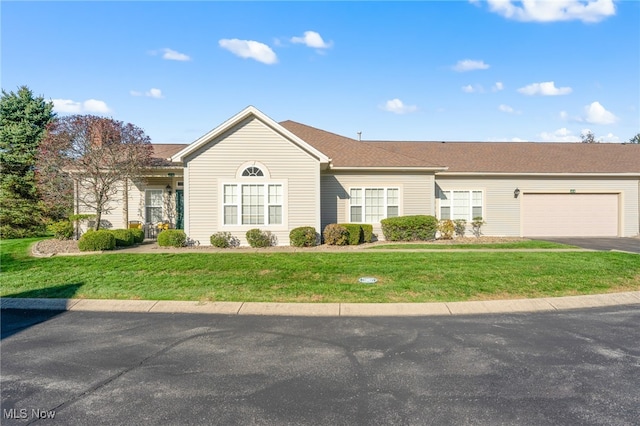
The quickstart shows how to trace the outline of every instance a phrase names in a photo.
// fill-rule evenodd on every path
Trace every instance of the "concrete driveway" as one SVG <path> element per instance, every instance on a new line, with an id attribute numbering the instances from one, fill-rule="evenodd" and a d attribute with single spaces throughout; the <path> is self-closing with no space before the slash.
<path id="1" fill-rule="evenodd" d="M 604 237 L 557 237 L 541 238 L 543 237 L 534 239 L 572 245 L 587 249 L 603 251 L 610 251 L 612 250 L 636 253 L 640 253 L 640 238 L 626 238 Z"/>

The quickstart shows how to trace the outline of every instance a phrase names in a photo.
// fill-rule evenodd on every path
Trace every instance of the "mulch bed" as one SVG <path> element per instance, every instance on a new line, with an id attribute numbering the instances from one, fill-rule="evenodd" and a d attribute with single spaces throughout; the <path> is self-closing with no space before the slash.
<path id="1" fill-rule="evenodd" d="M 77 240 L 68 240 L 46 239 L 38 242 L 32 251 L 45 256 L 67 253 L 80 253 Z M 424 242 L 424 244 L 436 244 L 440 245 L 461 244 L 487 244 L 526 241 L 526 238 L 494 237 L 482 236 L 478 238 L 472 237 L 457 238 L 452 240 L 439 240 L 428 242 Z M 395 244 L 404 244 L 406 243 L 379 241 L 374 243 L 358 246 L 317 246 L 316 250 L 324 248 L 328 250 L 352 250 L 358 248 L 363 248 L 374 245 Z M 286 246 L 276 246 L 270 248 L 260 249 L 260 251 L 272 251 L 276 252 L 285 250 Z M 202 249 L 211 249 L 214 247 L 208 246 L 199 246 L 197 247 L 186 247 L 179 250 Z M 154 243 L 144 243 L 152 245 L 152 248 L 164 249 Z M 414 244 L 418 242 L 407 242 L 406 244 Z"/>

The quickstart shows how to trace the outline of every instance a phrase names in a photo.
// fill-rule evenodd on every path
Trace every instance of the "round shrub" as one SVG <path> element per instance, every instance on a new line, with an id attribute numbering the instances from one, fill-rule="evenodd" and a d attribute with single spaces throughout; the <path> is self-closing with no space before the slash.
<path id="1" fill-rule="evenodd" d="M 74 229 L 73 225 L 70 221 L 66 220 L 62 220 L 48 225 L 47 230 L 53 234 L 55 238 L 62 240 L 67 240 L 73 238 Z"/>
<path id="2" fill-rule="evenodd" d="M 349 232 L 344 226 L 337 224 L 330 224 L 325 227 L 323 234 L 325 243 L 329 245 L 349 245 Z"/>
<path id="3" fill-rule="evenodd" d="M 438 220 L 434 216 L 426 215 L 415 215 L 413 216 L 404 216 L 388 218 L 381 220 L 382 230 L 386 240 L 391 241 L 397 241 L 434 240 L 438 229 Z"/>
<path id="4" fill-rule="evenodd" d="M 133 236 L 135 244 L 139 244 L 143 242 L 144 242 L 145 234 L 143 229 L 135 228 L 134 228 L 129 229 L 129 230 Z"/>
<path id="5" fill-rule="evenodd" d="M 312 247 L 317 245 L 317 235 L 316 231 L 314 227 L 299 227 L 291 230 L 289 236 L 291 246 L 300 247 Z"/>
<path id="6" fill-rule="evenodd" d="M 116 243 L 116 247 L 128 247 L 134 245 L 134 237 L 132 233 L 131 233 L 129 229 L 117 229 L 108 231 L 114 235 Z"/>
<path id="7" fill-rule="evenodd" d="M 210 243 L 215 247 L 222 248 L 237 247 L 239 244 L 239 240 L 228 232 L 219 232 L 214 234 L 210 238 Z"/>
<path id="8" fill-rule="evenodd" d="M 162 247 L 181 247 L 185 246 L 187 238 L 185 233 L 183 230 L 175 229 L 168 229 L 162 231 L 158 234 L 157 241 L 158 245 Z"/>
<path id="9" fill-rule="evenodd" d="M 111 231 L 105 230 L 99 230 L 97 231 L 88 231 L 82 235 L 78 242 L 78 247 L 80 251 L 94 251 L 113 250 L 117 244 L 114 236 Z"/>
<path id="10" fill-rule="evenodd" d="M 263 231 L 257 228 L 247 231 L 246 236 L 247 241 L 251 247 L 257 248 L 261 248 L 268 247 L 273 245 L 273 237 L 269 231 Z"/>

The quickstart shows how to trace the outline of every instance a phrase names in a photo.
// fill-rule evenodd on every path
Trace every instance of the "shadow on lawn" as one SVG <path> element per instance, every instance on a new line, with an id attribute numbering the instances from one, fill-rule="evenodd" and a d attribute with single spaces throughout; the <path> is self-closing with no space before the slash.
<path id="1" fill-rule="evenodd" d="M 49 320 L 65 312 L 64 301 L 58 304 L 56 300 L 51 300 L 50 308 L 40 309 L 8 308 L 1 309 L 0 314 L 0 340 L 7 338 L 28 328 Z M 82 287 L 84 283 L 70 284 L 39 289 L 6 295 L 2 299 L 20 299 L 35 298 L 58 299 L 69 299 L 74 297 L 78 290 Z M 56 305 L 60 305 L 59 309 Z"/>

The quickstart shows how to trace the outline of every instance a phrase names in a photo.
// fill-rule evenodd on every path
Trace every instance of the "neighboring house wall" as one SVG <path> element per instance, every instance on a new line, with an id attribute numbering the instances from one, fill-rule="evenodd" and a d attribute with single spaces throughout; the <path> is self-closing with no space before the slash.
<path id="1" fill-rule="evenodd" d="M 242 122 L 229 131 L 208 143 L 185 159 L 185 230 L 188 236 L 204 245 L 210 245 L 210 236 L 217 232 L 229 232 L 243 243 L 247 245 L 245 235 L 249 229 L 256 228 L 269 231 L 276 236 L 279 245 L 289 245 L 289 230 L 301 226 L 320 227 L 320 167 L 318 161 L 293 143 L 257 119 L 249 119 Z M 274 225 L 264 224 L 229 225 L 224 223 L 223 194 L 225 184 L 257 184 L 270 182 L 283 186 L 283 212 L 282 223 Z M 254 163 L 257 167 L 264 168 L 265 177 L 242 177 L 241 172 Z"/>
<path id="2" fill-rule="evenodd" d="M 322 174 L 321 182 L 322 192 L 322 225 L 320 233 L 328 223 L 350 223 L 350 203 L 349 196 L 351 188 L 399 188 L 399 215 L 434 215 L 434 173 L 422 172 L 411 172 L 349 171 L 327 171 Z M 380 223 L 374 223 L 374 232 L 380 240 L 384 239 L 381 228 Z"/>
<path id="3" fill-rule="evenodd" d="M 443 174 L 436 177 L 436 216 L 440 218 L 440 207 L 441 203 L 439 190 L 481 190 L 483 194 L 483 218 L 486 223 L 482 229 L 483 235 L 500 236 L 522 236 L 521 217 L 522 197 L 529 193 L 569 193 L 574 190 L 578 193 L 620 193 L 619 215 L 620 235 L 627 237 L 639 235 L 638 211 L 640 202 L 637 178 L 585 177 L 499 176 L 474 177 L 464 176 L 448 176 Z M 517 187 L 520 191 L 519 198 L 514 198 L 514 191 Z M 588 212 L 575 212 L 575 214 L 588 214 Z"/>

